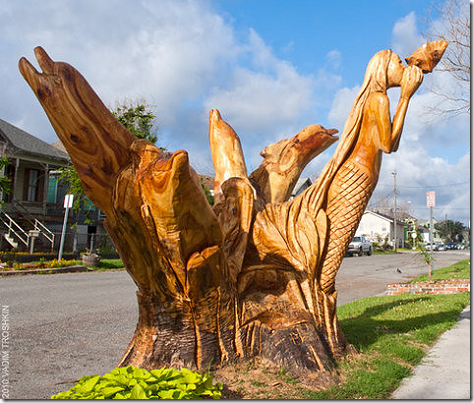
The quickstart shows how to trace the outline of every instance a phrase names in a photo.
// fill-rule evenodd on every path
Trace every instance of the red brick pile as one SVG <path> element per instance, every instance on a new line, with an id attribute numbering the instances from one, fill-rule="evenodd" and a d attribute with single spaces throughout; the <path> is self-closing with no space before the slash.
<path id="1" fill-rule="evenodd" d="M 447 294 L 460 293 L 470 291 L 470 280 L 433 280 L 431 281 L 426 281 L 410 283 L 392 283 L 387 285 L 386 295 L 415 294 Z"/>

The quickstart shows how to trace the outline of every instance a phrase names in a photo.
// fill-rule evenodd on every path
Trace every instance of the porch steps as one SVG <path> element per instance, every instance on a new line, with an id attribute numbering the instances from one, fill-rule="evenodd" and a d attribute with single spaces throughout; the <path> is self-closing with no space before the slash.
<path id="1" fill-rule="evenodd" d="M 26 230 L 4 211 L 0 209 L 0 222 L 9 231 L 4 236 L 5 240 L 14 248 L 18 248 L 20 242 L 28 248 L 33 249 L 34 238 L 37 238 L 42 235 L 51 245 L 51 250 L 53 249 L 54 243 L 54 234 L 42 223 L 36 219 L 30 224 L 34 225 L 34 228 L 28 231 Z"/>
<path id="2" fill-rule="evenodd" d="M 18 242 L 15 242 L 14 238 L 9 234 L 7 233 L 3 235 L 5 239 L 14 249 L 18 248 Z"/>

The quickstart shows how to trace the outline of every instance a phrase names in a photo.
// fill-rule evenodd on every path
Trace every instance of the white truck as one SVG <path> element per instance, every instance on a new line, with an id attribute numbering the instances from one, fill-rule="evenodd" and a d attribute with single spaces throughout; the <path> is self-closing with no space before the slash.
<path id="1" fill-rule="evenodd" d="M 372 243 L 369 241 L 363 236 L 355 236 L 349 246 L 346 254 L 352 256 L 356 254 L 360 256 L 361 256 L 365 253 L 369 257 L 372 253 Z"/>

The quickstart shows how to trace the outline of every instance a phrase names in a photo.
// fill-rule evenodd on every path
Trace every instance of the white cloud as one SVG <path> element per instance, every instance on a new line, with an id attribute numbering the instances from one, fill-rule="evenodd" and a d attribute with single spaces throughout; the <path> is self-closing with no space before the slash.
<path id="1" fill-rule="evenodd" d="M 393 197 L 393 171 L 397 170 L 397 182 L 399 186 L 399 200 L 404 201 L 410 200 L 412 208 L 416 216 L 423 218 L 427 217 L 426 200 L 426 191 L 435 190 L 437 194 L 437 207 L 435 213 L 438 219 L 444 219 L 445 214 L 451 219 L 460 219 L 469 215 L 470 187 L 470 167 L 469 136 L 468 116 L 442 116 L 430 114 L 428 107 L 437 105 L 437 96 L 423 89 L 425 82 L 418 92 L 412 97 L 407 113 L 399 149 L 396 153 L 384 156 L 378 184 L 374 194 Z M 352 88 L 342 88 L 337 92 L 328 115 L 330 123 L 341 132 L 359 89 L 358 85 Z M 399 89 L 390 89 L 389 94 L 392 118 L 396 109 L 400 92 Z M 449 86 L 450 77 L 444 77 L 435 71 L 424 80 L 436 80 Z"/>
<path id="2" fill-rule="evenodd" d="M 469 183 L 470 179 L 470 152 L 466 153 L 454 164 L 449 163 L 445 158 L 431 156 L 420 145 L 406 142 L 402 141 L 400 148 L 395 155 L 384 156 L 383 168 L 380 175 L 379 184 L 375 192 L 382 195 L 393 195 L 393 177 L 390 172 L 397 170 L 398 198 L 405 201 L 410 200 L 415 215 L 419 218 L 427 218 L 430 214 L 426 204 L 426 191 L 435 191 L 437 200 L 434 214 L 437 219 L 444 219 L 445 215 L 450 219 L 458 220 L 469 215 L 470 199 Z"/>
<path id="3" fill-rule="evenodd" d="M 334 49 L 327 53 L 326 58 L 328 62 L 329 62 L 333 69 L 338 69 L 341 67 L 342 61 L 342 54 L 339 50 L 335 49 Z"/>
<path id="4" fill-rule="evenodd" d="M 392 49 L 403 58 L 408 56 L 415 50 L 425 42 L 425 41 L 418 31 L 416 23 L 416 16 L 413 11 L 406 16 L 398 20 L 395 24 L 392 33 Z"/>
<path id="5" fill-rule="evenodd" d="M 191 102 L 201 97 L 206 88 L 235 55 L 236 49 L 232 28 L 225 24 L 222 18 L 214 13 L 207 2 L 179 1 L 141 2 L 115 1 L 112 8 L 109 3 L 86 0 L 79 2 L 50 0 L 43 2 L 1 2 L 2 6 L 9 3 L 2 13 L 2 20 L 8 15 L 7 21 L 0 29 L 1 38 L 8 37 L 14 46 L 12 51 L 2 50 L 3 58 L 8 57 L 7 77 L 24 87 L 16 65 L 20 56 L 25 55 L 31 60 L 33 47 L 41 44 L 54 60 L 65 60 L 80 70 L 105 102 L 112 105 L 116 99 L 131 98 L 144 98 L 154 105 L 163 125 L 174 123 L 177 109 L 185 102 Z"/>
<path id="6" fill-rule="evenodd" d="M 205 103 L 207 109 L 216 108 L 224 112 L 229 122 L 236 126 L 240 127 L 243 132 L 252 132 L 257 135 L 262 131 L 270 130 L 276 126 L 290 123 L 300 115 L 308 106 L 312 92 L 312 80 L 298 75 L 292 67 L 284 62 L 275 67 L 275 76 L 252 71 L 245 68 L 235 69 L 229 88 L 215 88 Z"/>
<path id="7" fill-rule="evenodd" d="M 112 7 L 107 2 L 59 0 L 11 2 L 0 0 L 0 17 L 5 23 L 0 26 L 0 36 L 12 46 L 1 48 L 3 79 L 10 83 L 6 92 L 9 96 L 0 98 L 0 107 L 4 113 L 3 118 L 11 122 L 27 122 L 22 128 L 51 142 L 56 140 L 48 121 L 17 69 L 17 61 L 22 55 L 33 61 L 33 47 L 42 45 L 53 59 L 68 62 L 81 72 L 107 105 L 114 106 L 117 100 L 132 99 L 144 99 L 154 107 L 160 128 L 159 141 L 171 150 L 186 147 L 189 153 L 204 158 L 209 156 L 207 141 L 207 117 L 209 108 L 218 108 L 239 133 L 246 148 L 262 150 L 265 146 L 284 137 L 296 134 L 306 123 L 302 117 L 314 106 L 315 88 L 327 82 L 336 82 L 338 77 L 325 75 L 323 70 L 317 77 L 300 74 L 292 64 L 276 57 L 260 36 L 252 29 L 243 41 L 236 38 L 233 27 L 214 11 L 211 1 L 175 1 L 169 0 L 132 2 L 124 0 L 115 0 Z"/>
<path id="8" fill-rule="evenodd" d="M 351 108 L 359 91 L 360 86 L 357 85 L 351 88 L 344 87 L 337 92 L 328 115 L 329 121 L 331 125 L 339 130 L 340 135 L 342 134 L 346 120 L 349 114 Z"/>

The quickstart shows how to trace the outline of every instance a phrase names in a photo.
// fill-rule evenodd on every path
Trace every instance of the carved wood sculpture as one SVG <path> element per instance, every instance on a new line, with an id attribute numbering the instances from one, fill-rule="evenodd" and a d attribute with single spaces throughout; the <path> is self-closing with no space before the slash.
<path id="1" fill-rule="evenodd" d="M 135 334 L 119 365 L 153 368 L 165 365 L 202 369 L 257 356 L 263 357 L 306 379 L 325 378 L 333 366 L 333 359 L 351 351 L 337 322 L 335 277 L 348 244 L 352 238 L 378 179 L 382 153 L 397 151 L 409 100 L 422 81 L 422 71 L 414 64 L 429 63 L 433 67 L 433 53 L 419 51 L 413 65 L 405 67 L 397 55 L 388 50 L 377 53 L 369 63 L 363 84 L 348 118 L 342 138 L 332 158 L 314 184 L 296 198 L 288 201 L 292 188 L 307 163 L 337 140 L 335 129 L 328 130 L 318 125 L 309 126 L 292 138 L 267 147 L 262 153 L 264 163 L 248 176 L 239 137 L 215 109 L 210 112 L 209 136 L 215 169 L 215 205 L 211 209 L 185 151 L 177 151 L 168 160 L 156 146 L 129 133 L 107 109 L 80 73 L 68 64 L 52 61 L 43 49 L 39 47 L 34 50 L 42 73 L 38 73 L 26 59 L 20 59 L 20 71 L 35 93 L 72 159 L 88 196 L 108 216 L 104 223 L 138 289 L 139 319 Z M 399 103 L 392 123 L 386 89 L 393 86 L 402 86 Z M 431 44 L 440 55 L 444 50 L 441 44 Z"/>

